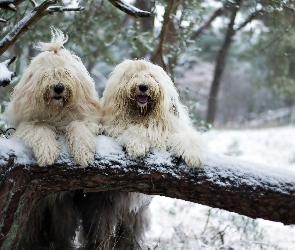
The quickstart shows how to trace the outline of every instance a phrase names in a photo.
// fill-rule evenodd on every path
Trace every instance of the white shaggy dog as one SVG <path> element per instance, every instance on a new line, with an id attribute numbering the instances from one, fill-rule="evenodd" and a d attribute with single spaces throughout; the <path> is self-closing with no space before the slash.
<path id="1" fill-rule="evenodd" d="M 12 94 L 10 103 L 6 109 L 5 114 L 10 125 L 16 129 L 13 137 L 21 140 L 28 146 L 33 149 L 34 154 L 40 166 L 51 165 L 59 155 L 61 146 L 56 138 L 60 135 L 64 135 L 69 149 L 77 163 L 85 167 L 93 160 L 96 147 L 96 136 L 100 130 L 99 123 L 103 112 L 99 104 L 99 100 L 94 83 L 88 72 L 79 58 L 62 47 L 68 38 L 60 30 L 52 29 L 52 38 L 50 43 L 39 43 L 37 48 L 43 51 L 32 60 Z M 57 194 L 48 195 L 39 201 L 30 216 L 20 242 L 18 249 L 75 249 L 73 243 L 81 216 L 79 209 L 82 204 L 75 202 L 85 195 L 79 191 L 70 191 Z"/>
<path id="2" fill-rule="evenodd" d="M 178 94 L 171 80 L 161 67 L 144 60 L 126 60 L 115 68 L 107 84 L 101 100 L 101 104 L 105 113 L 102 119 L 103 129 L 105 134 L 116 138 L 116 140 L 126 147 L 127 153 L 133 158 L 144 157 L 148 152 L 152 148 L 171 151 L 176 156 L 181 156 L 190 167 L 199 167 L 203 165 L 206 157 L 206 147 L 200 135 L 193 127 L 185 107 L 179 101 Z M 118 249 L 143 249 L 137 244 L 144 241 L 145 235 L 149 227 L 149 204 L 151 200 L 151 196 L 135 193 L 121 193 L 113 191 L 114 198 L 120 205 L 120 215 L 122 220 L 117 231 L 124 232 L 120 243 L 126 247 Z M 108 221 L 108 228 L 113 225 Z"/>
<path id="3" fill-rule="evenodd" d="M 126 60 L 115 68 L 107 84 L 101 100 L 101 105 L 105 112 L 102 122 L 105 134 L 117 138 L 118 141 L 125 146 L 130 157 L 136 158 L 145 156 L 150 149 L 153 148 L 164 150 L 168 150 L 176 156 L 181 156 L 190 167 L 202 167 L 206 158 L 206 146 L 200 134 L 194 129 L 187 112 L 187 109 L 180 103 L 178 94 L 172 81 L 162 68 L 147 61 L 143 60 Z"/>
<path id="4" fill-rule="evenodd" d="M 93 160 L 96 147 L 96 136 L 100 129 L 99 122 L 101 117 L 102 111 L 99 105 L 99 99 L 92 79 L 79 58 L 61 46 L 69 40 L 60 30 L 52 29 L 52 39 L 50 43 L 39 43 L 37 49 L 44 51 L 34 58 L 11 95 L 11 101 L 5 112 L 9 125 L 17 129 L 13 136 L 21 140 L 28 146 L 33 149 L 34 154 L 40 166 L 50 165 L 54 163 L 60 152 L 60 146 L 57 140 L 59 134 L 65 134 L 68 147 L 76 162 L 85 167 Z"/>

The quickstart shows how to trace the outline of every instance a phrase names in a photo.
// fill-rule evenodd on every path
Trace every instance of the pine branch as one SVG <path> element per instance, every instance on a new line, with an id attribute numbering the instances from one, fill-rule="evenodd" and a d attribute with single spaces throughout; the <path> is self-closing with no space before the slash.
<path id="1" fill-rule="evenodd" d="M 107 0 L 114 6 L 127 14 L 137 18 L 138 17 L 151 17 L 151 13 L 146 11 L 143 11 L 121 0 Z"/>

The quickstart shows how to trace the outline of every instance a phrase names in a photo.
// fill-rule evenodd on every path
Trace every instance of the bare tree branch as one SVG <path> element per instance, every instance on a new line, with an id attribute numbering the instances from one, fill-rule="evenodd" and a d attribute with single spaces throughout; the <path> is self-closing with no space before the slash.
<path id="1" fill-rule="evenodd" d="M 34 8 L 38 6 L 38 4 L 33 0 L 29 0 L 32 4 L 32 5 Z"/>
<path id="2" fill-rule="evenodd" d="M 143 11 L 121 0 L 108 0 L 110 3 L 114 5 L 114 6 L 127 14 L 137 18 L 138 17 L 151 17 L 151 13 L 147 11 Z"/>
<path id="3" fill-rule="evenodd" d="M 7 20 L 0 18 L 0 22 L 5 23 L 7 23 Z"/>
<path id="4" fill-rule="evenodd" d="M 224 14 L 225 14 L 228 9 L 224 6 L 214 11 L 206 21 L 199 27 L 197 31 L 193 34 L 191 39 L 196 39 L 207 29 L 216 18 Z"/>
<path id="5" fill-rule="evenodd" d="M 15 1 L 13 0 L 0 0 L 0 8 L 3 9 L 14 11 L 17 11 L 16 6 L 14 4 Z"/>
<path id="6" fill-rule="evenodd" d="M 17 11 L 16 7 L 20 4 L 26 0 L 0 0 L 0 8 L 14 11 Z"/>
<path id="7" fill-rule="evenodd" d="M 11 46 L 18 40 L 20 36 L 24 34 L 27 31 L 32 28 L 33 25 L 41 18 L 45 15 L 49 13 L 57 12 L 70 11 L 79 11 L 84 9 L 82 7 L 70 8 L 58 6 L 50 7 L 51 5 L 56 4 L 57 0 L 46 0 L 39 5 L 38 5 L 27 15 L 15 25 L 12 29 L 0 42 L 0 55 L 1 55 Z M 33 0 L 33 4 L 35 5 L 35 3 Z"/>
<path id="8" fill-rule="evenodd" d="M 74 11 L 82 11 L 86 8 L 80 6 L 76 7 L 71 7 L 55 6 L 51 6 L 53 7 L 49 7 L 47 11 L 48 13 L 59 12 Z"/>
<path id="9" fill-rule="evenodd" d="M 154 152 L 143 159 L 137 161 L 131 160 L 125 154 L 123 150 L 119 150 L 108 152 L 99 149 L 109 143 L 113 139 L 106 137 L 98 137 L 108 139 L 102 143 L 98 143 L 98 149 L 94 162 L 88 168 L 83 168 L 74 163 L 71 157 L 63 153 L 53 166 L 39 167 L 32 158 L 31 151 L 25 148 L 21 151 L 19 144 L 2 139 L 0 157 L 0 249 L 15 249 L 29 214 L 37 201 L 45 195 L 66 190 L 84 189 L 85 192 L 114 190 L 132 192 L 139 192 L 147 194 L 156 194 L 181 199 L 227 210 L 254 218 L 260 218 L 290 224 L 295 224 L 295 172 L 286 170 L 282 171 L 278 169 L 239 160 L 225 156 L 211 155 L 203 168 L 192 169 L 186 166 L 180 159 Z"/>
<path id="10" fill-rule="evenodd" d="M 43 2 L 38 6 L 36 7 L 32 11 L 16 24 L 13 28 L 0 42 L 0 55 L 1 55 L 12 45 L 16 42 L 18 38 L 28 30 L 42 17 L 47 13 L 47 8 L 51 5 L 55 4 L 58 0 L 46 0 Z"/>
<path id="11" fill-rule="evenodd" d="M 236 32 L 242 29 L 243 28 L 249 23 L 253 20 L 257 18 L 258 16 L 259 15 L 263 13 L 264 13 L 264 9 L 259 9 L 261 10 L 258 10 L 250 14 L 239 26 L 239 27 L 236 28 L 235 31 Z"/>

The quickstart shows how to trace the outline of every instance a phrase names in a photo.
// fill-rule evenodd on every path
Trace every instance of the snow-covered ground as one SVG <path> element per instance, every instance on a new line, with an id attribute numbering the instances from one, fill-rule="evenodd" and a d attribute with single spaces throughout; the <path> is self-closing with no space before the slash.
<path id="1" fill-rule="evenodd" d="M 295 227 L 291 226 L 285 226 L 281 223 L 272 222 L 260 219 L 254 220 L 218 209 L 212 209 L 208 207 L 184 201 L 164 197 L 156 196 L 151 204 L 152 222 L 152 226 L 149 235 L 149 242 L 151 242 L 151 249 L 235 249 L 278 249 L 291 250 L 295 249 Z M 249 130 L 212 130 L 203 135 L 206 137 L 209 144 L 210 151 L 230 155 L 245 160 L 264 164 L 279 168 L 295 169 L 295 126 L 286 126 L 284 127 Z"/>

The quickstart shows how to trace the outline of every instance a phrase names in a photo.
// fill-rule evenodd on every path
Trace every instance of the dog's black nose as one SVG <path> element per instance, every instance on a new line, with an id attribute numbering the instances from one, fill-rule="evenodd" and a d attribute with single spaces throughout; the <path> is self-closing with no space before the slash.
<path id="1" fill-rule="evenodd" d="M 138 87 L 141 92 L 144 92 L 148 90 L 148 85 L 144 84 L 140 84 Z"/>
<path id="2" fill-rule="evenodd" d="M 54 88 L 54 92 L 58 94 L 61 94 L 64 90 L 64 86 L 63 85 L 59 83 L 60 84 L 55 85 Z"/>

